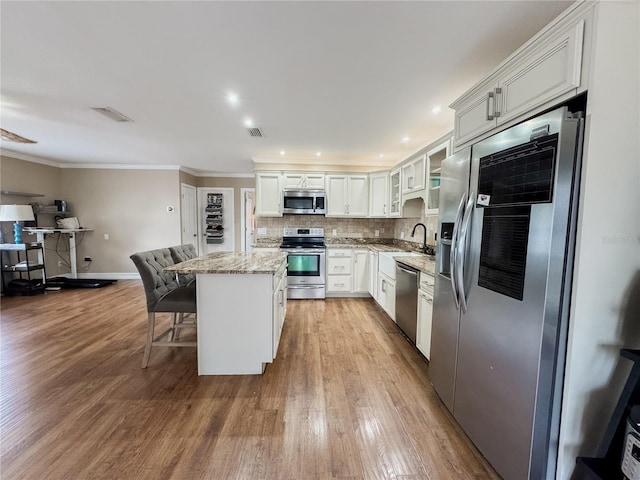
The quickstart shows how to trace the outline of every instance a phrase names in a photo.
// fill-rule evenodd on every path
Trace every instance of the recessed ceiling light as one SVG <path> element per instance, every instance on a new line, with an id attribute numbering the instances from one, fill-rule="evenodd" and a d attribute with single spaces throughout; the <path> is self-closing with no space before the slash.
<path id="1" fill-rule="evenodd" d="M 437 106 L 433 107 L 431 111 L 433 114 L 437 114 L 441 111 L 441 107 L 440 106 Z"/>
<path id="2" fill-rule="evenodd" d="M 281 156 L 284 156 L 286 152 L 283 150 L 282 150 L 279 152 Z"/>
<path id="3" fill-rule="evenodd" d="M 321 152 L 319 150 L 317 153 L 316 151 L 316 156 L 319 157 L 321 156 Z"/>
<path id="4" fill-rule="evenodd" d="M 409 142 L 410 138 L 408 136 L 404 136 L 401 141 L 403 142 L 401 143 L 405 143 L 405 144 Z"/>
<path id="5" fill-rule="evenodd" d="M 236 93 L 230 92 L 229 92 L 226 97 L 228 101 L 231 105 L 235 105 L 238 103 L 239 99 L 238 95 Z"/>
<path id="6" fill-rule="evenodd" d="M 378 155 L 380 157 L 378 158 L 383 158 L 384 157 L 384 153 L 383 155 L 382 153 Z"/>
<path id="7" fill-rule="evenodd" d="M 244 126 L 248 128 L 251 128 L 254 124 L 253 120 L 250 118 L 246 118 L 244 121 Z"/>

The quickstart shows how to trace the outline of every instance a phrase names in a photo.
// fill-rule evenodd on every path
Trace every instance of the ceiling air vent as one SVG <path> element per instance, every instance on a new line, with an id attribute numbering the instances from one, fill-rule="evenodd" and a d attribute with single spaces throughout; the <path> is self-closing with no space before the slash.
<path id="1" fill-rule="evenodd" d="M 11 142 L 31 144 L 37 143 L 37 141 L 31 140 L 6 130 L 0 128 L 0 138 L 5 141 Z"/>
<path id="2" fill-rule="evenodd" d="M 247 130 L 250 136 L 255 137 L 263 137 L 263 135 L 262 131 L 258 128 L 253 127 L 251 128 L 247 128 Z"/>
<path id="3" fill-rule="evenodd" d="M 91 107 L 91 109 L 106 116 L 111 119 L 117 122 L 133 122 L 133 120 L 110 107 Z"/>

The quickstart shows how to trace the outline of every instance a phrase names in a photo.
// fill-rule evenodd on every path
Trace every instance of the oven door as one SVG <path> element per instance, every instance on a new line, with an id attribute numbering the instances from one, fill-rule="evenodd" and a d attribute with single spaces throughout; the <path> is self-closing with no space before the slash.
<path id="1" fill-rule="evenodd" d="M 303 285 L 325 285 L 326 268 L 325 259 L 325 249 L 282 249 L 288 253 L 288 286 Z"/>

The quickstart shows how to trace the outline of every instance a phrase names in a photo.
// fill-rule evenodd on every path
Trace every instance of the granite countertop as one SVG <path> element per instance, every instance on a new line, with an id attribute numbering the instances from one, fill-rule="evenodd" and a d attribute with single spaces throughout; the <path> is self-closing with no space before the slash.
<path id="1" fill-rule="evenodd" d="M 417 269 L 424 273 L 435 276 L 435 257 L 428 255 L 422 255 L 418 256 L 411 256 L 397 257 L 396 260 L 409 266 Z"/>
<path id="2" fill-rule="evenodd" d="M 202 274 L 272 274 L 278 271 L 286 262 L 287 254 L 283 252 L 266 252 L 264 253 L 212 253 L 205 256 L 196 258 L 165 268 L 164 271 L 181 273 Z"/>

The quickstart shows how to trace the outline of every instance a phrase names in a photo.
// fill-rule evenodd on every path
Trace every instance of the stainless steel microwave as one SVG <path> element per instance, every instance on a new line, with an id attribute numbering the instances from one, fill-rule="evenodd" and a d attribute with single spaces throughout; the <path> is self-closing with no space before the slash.
<path id="1" fill-rule="evenodd" d="M 324 190 L 316 189 L 283 189 L 283 213 L 288 214 L 315 214 L 324 215 L 326 212 L 326 199 Z"/>

